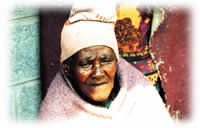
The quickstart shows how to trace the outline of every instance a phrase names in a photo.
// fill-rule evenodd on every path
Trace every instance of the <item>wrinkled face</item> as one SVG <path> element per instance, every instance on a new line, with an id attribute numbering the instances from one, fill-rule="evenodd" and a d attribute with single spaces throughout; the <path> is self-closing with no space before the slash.
<path id="1" fill-rule="evenodd" d="M 114 79 L 117 68 L 117 60 L 115 54 L 111 48 L 104 46 L 93 46 L 95 47 L 90 47 L 82 50 L 78 52 L 75 58 L 73 65 L 72 75 L 76 84 L 82 93 L 90 99 L 94 101 L 102 102 L 107 100 L 114 86 Z"/>

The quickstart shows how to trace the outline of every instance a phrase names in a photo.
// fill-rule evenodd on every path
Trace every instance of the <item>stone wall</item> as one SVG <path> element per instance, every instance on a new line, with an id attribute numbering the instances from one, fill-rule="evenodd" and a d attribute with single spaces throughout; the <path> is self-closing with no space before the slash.
<path id="1" fill-rule="evenodd" d="M 9 24 L 9 35 L 8 33 L 9 41 L 9 97 L 9 116 L 11 120 L 33 120 L 37 119 L 38 114 L 41 101 L 40 84 L 40 60 L 39 54 L 40 50 L 39 43 L 39 8 L 33 8 L 27 7 L 25 8 L 21 7 L 17 7 L 10 11 L 9 21 L 8 26 Z"/>

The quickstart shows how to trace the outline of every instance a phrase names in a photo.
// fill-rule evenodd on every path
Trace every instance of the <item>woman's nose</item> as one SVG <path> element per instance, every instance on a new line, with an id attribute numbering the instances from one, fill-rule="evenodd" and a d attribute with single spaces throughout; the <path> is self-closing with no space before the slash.
<path id="1" fill-rule="evenodd" d="M 100 65 L 101 64 L 96 64 L 94 67 L 92 75 L 93 78 L 101 78 L 103 75 L 103 70 Z"/>

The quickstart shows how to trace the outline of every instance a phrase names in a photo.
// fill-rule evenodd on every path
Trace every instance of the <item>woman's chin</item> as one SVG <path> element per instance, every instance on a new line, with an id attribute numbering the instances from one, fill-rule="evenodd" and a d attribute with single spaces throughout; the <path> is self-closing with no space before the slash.
<path id="1" fill-rule="evenodd" d="M 82 89 L 82 93 L 83 93 L 91 100 L 98 102 L 103 102 L 107 101 L 107 100 L 109 97 L 112 90 L 113 86 L 112 84 L 102 84 L 104 85 L 93 87 L 95 86 L 81 86 L 86 88 L 80 88 Z"/>
<path id="2" fill-rule="evenodd" d="M 109 94 L 100 95 L 96 94 L 88 97 L 90 98 L 90 99 L 96 102 L 106 102 L 108 99 L 109 98 Z"/>

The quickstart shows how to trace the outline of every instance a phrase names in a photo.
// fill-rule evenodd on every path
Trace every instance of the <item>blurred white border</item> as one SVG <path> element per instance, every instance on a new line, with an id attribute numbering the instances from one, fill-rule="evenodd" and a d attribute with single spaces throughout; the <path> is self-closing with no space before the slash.
<path id="1" fill-rule="evenodd" d="M 11 9 L 18 5 L 21 6 L 37 6 L 35 7 L 41 6 L 45 7 L 54 6 L 58 7 L 61 6 L 70 5 L 74 2 L 94 2 L 94 0 L 73 0 L 75 1 L 69 0 L 43 0 L 41 3 L 41 0 L 34 0 L 30 1 L 26 0 L 15 0 L 17 1 L 4 0 L 1 4 L 0 10 L 0 14 L 1 20 L 0 18 L 1 31 L 0 38 L 1 42 L 0 49 L 0 71 L 1 75 L 0 80 L 0 91 L 1 89 L 0 96 L 0 119 L 3 127 L 15 128 L 38 127 L 43 127 L 41 128 L 48 127 L 48 128 L 55 127 L 59 128 L 62 127 L 83 127 L 82 124 L 86 124 L 90 127 L 100 127 L 104 126 L 109 127 L 131 127 L 131 123 L 126 125 L 118 122 L 116 126 L 111 125 L 107 124 L 109 122 L 102 122 L 88 121 L 85 123 L 85 120 L 78 122 L 64 122 L 54 123 L 50 122 L 46 123 L 24 122 L 25 121 L 17 122 L 13 122 L 8 120 L 8 71 L 9 67 L 8 56 L 8 38 L 9 40 L 8 31 L 9 13 Z M 193 88 L 192 87 L 193 92 L 190 93 L 192 94 L 193 106 L 192 111 L 193 117 L 191 120 L 184 122 L 184 126 L 181 125 L 180 127 L 185 128 L 195 128 L 200 127 L 199 123 L 200 117 L 200 111 L 197 109 L 200 108 L 199 101 L 200 95 L 199 91 L 200 87 L 200 80 L 199 76 L 200 70 L 199 71 L 200 63 L 200 49 L 199 44 L 200 34 L 199 29 L 200 31 L 200 9 L 198 1 L 192 0 L 134 0 L 112 0 L 112 2 L 121 3 L 131 3 L 137 5 L 165 6 L 177 5 L 189 8 L 192 12 L 192 48 L 192 62 L 190 62 L 192 70 L 193 83 L 191 83 Z M 110 0 L 101 0 L 101 2 L 105 2 Z"/>

